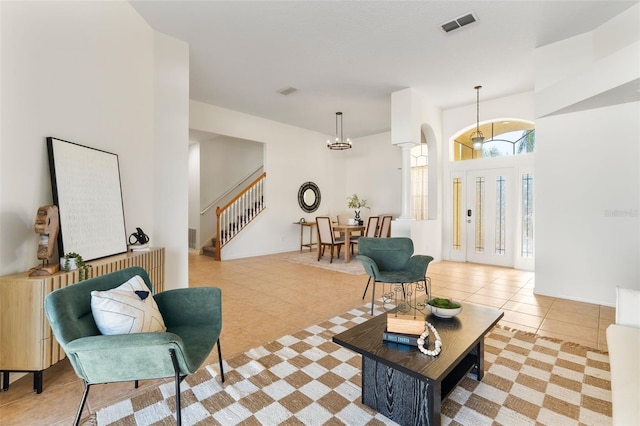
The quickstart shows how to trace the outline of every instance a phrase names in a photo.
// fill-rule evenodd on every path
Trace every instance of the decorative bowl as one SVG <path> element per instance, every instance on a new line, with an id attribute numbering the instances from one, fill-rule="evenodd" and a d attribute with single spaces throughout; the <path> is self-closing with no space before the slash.
<path id="1" fill-rule="evenodd" d="M 452 299 L 434 298 L 428 301 L 426 305 L 428 311 L 437 317 L 442 318 L 452 318 L 458 314 L 462 311 L 462 304 L 459 302 Z M 447 300 L 451 304 L 455 304 L 459 307 L 450 308 L 440 307 L 432 305 L 436 300 L 442 301 L 443 300 Z"/>

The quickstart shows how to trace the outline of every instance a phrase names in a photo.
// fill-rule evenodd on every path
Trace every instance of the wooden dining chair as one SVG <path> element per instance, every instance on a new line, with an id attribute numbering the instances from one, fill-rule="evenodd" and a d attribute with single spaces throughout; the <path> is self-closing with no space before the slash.
<path id="1" fill-rule="evenodd" d="M 353 247 L 358 243 L 358 239 L 362 237 L 376 237 L 378 232 L 378 225 L 380 221 L 378 216 L 369 216 L 366 227 L 363 235 L 359 235 L 351 236 L 350 240 L 351 240 L 351 252 L 353 255 Z"/>
<path id="2" fill-rule="evenodd" d="M 337 217 L 337 221 L 338 225 L 347 225 L 348 221 L 351 216 L 350 216 L 346 214 L 338 214 Z M 336 238 L 340 238 L 344 239 L 345 237 L 345 232 L 343 231 L 336 231 L 335 234 Z"/>
<path id="3" fill-rule="evenodd" d="M 381 220 L 380 223 L 376 237 L 385 238 L 389 238 L 391 235 L 391 226 L 392 216 L 390 215 L 384 215 Z"/>
<path id="4" fill-rule="evenodd" d="M 318 262 L 323 255 L 326 247 L 330 247 L 330 263 L 332 263 L 334 255 L 334 248 L 337 248 L 337 257 L 340 256 L 341 247 L 345 245 L 346 241 L 336 239 L 333 228 L 332 222 L 330 217 L 316 217 L 318 248 Z"/>
<path id="5" fill-rule="evenodd" d="M 337 217 L 337 221 L 339 225 L 347 225 L 348 223 L 348 221 L 351 216 L 350 216 L 346 214 L 338 214 Z"/>

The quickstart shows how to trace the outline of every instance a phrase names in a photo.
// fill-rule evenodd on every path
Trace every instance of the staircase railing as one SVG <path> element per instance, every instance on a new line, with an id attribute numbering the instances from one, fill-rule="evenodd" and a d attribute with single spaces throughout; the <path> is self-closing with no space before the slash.
<path id="1" fill-rule="evenodd" d="M 257 176 L 263 172 L 263 167 L 262 165 L 242 179 L 235 185 L 229 188 L 228 190 L 206 206 L 200 213 L 201 216 L 205 215 L 207 212 L 219 203 L 228 200 L 232 193 L 233 193 L 243 186 L 247 184 L 252 179 L 256 179 Z"/>
<path id="2" fill-rule="evenodd" d="M 264 194 L 264 186 L 266 175 L 266 171 L 255 180 L 235 197 L 222 207 L 216 207 L 216 236 L 215 240 L 216 254 L 216 260 L 221 260 L 221 249 L 230 241 L 250 222 L 261 212 L 265 209 Z"/>

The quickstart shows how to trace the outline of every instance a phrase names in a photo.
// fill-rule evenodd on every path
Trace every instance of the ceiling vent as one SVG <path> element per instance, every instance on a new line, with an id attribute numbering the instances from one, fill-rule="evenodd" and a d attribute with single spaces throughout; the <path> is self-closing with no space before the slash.
<path id="1" fill-rule="evenodd" d="M 285 96 L 289 95 L 297 91 L 298 91 L 298 89 L 290 86 L 288 86 L 277 90 L 277 94 L 278 93 Z"/>
<path id="2" fill-rule="evenodd" d="M 447 33 L 452 31 L 463 27 L 477 21 L 477 19 L 472 11 L 451 21 L 441 24 L 441 29 Z"/>

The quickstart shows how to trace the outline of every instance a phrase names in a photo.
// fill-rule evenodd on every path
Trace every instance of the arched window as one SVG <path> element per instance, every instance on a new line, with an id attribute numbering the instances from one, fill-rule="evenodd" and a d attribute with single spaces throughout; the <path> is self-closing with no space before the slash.
<path id="1" fill-rule="evenodd" d="M 453 154 L 453 160 L 456 161 L 480 158 L 495 157 L 531 153 L 535 151 L 535 131 L 534 124 L 529 122 L 514 120 L 502 120 L 480 124 L 480 130 L 483 134 L 485 138 L 481 150 L 474 150 L 472 146 L 471 136 L 476 130 L 475 126 L 465 132 L 460 134 L 454 139 Z"/>

